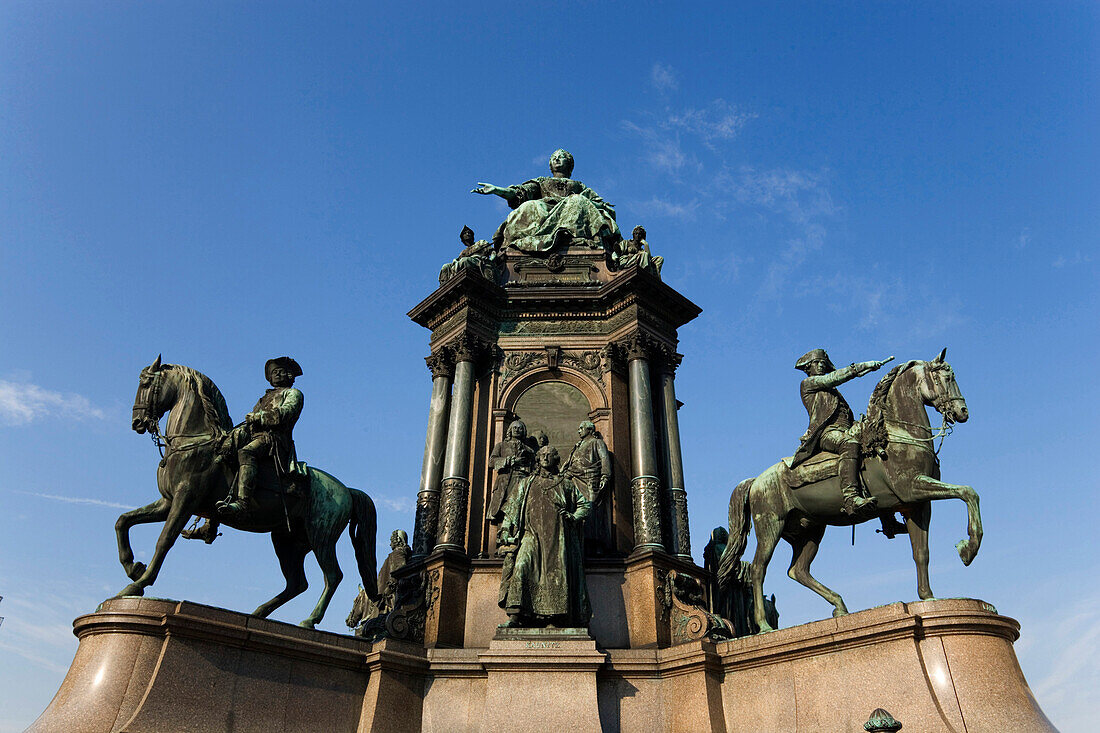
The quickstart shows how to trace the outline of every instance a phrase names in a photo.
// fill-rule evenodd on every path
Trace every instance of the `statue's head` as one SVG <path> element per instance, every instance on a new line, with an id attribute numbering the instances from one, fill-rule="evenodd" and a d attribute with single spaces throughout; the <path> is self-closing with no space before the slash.
<path id="1" fill-rule="evenodd" d="M 594 423 L 588 420 L 585 420 L 580 423 L 577 430 L 578 434 L 582 439 L 595 433 L 595 427 Z"/>
<path id="2" fill-rule="evenodd" d="M 819 376 L 836 370 L 826 351 L 820 347 L 809 351 L 797 360 L 795 368 L 803 371 L 811 376 Z"/>
<path id="3" fill-rule="evenodd" d="M 565 178 L 569 178 L 573 172 L 574 166 L 574 158 L 568 151 L 559 148 L 551 156 L 549 162 L 550 169 L 554 177 Z"/>
<path id="4" fill-rule="evenodd" d="M 539 447 L 545 446 L 549 444 L 549 439 L 547 434 L 543 431 L 539 430 L 534 435 L 536 442 Z"/>
<path id="5" fill-rule="evenodd" d="M 407 533 L 403 530 L 398 529 L 391 532 L 390 543 L 391 550 L 395 550 L 407 546 L 408 542 L 408 538 Z"/>
<path id="6" fill-rule="evenodd" d="M 632 235 L 632 239 L 637 242 L 643 241 L 646 237 L 647 233 L 644 227 L 640 225 L 633 228 Z"/>
<path id="7" fill-rule="evenodd" d="M 522 441 L 526 439 L 527 435 L 527 429 L 525 423 L 521 420 L 517 419 L 510 424 L 507 433 L 507 438 L 514 438 Z"/>
<path id="8" fill-rule="evenodd" d="M 270 359 L 265 363 L 265 377 L 273 387 L 287 387 L 292 386 L 296 377 L 301 376 L 303 372 L 295 360 L 287 356 Z"/>
<path id="9" fill-rule="evenodd" d="M 467 247 L 471 246 L 475 240 L 475 233 L 470 227 L 464 226 L 460 233 L 460 241 Z"/>
<path id="10" fill-rule="evenodd" d="M 536 461 L 541 468 L 551 473 L 556 473 L 560 460 L 560 455 L 556 448 L 550 445 L 546 445 L 539 449 L 536 454 Z"/>
<path id="11" fill-rule="evenodd" d="M 719 526 L 713 529 L 711 535 L 711 541 L 717 544 L 726 544 L 729 540 L 729 531 L 724 527 Z"/>

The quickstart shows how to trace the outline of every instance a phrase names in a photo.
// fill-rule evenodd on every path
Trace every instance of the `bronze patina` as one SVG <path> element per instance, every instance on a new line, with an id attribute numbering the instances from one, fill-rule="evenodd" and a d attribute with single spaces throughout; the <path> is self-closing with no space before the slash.
<path id="1" fill-rule="evenodd" d="M 489 280 L 495 280 L 498 275 L 498 268 L 497 253 L 491 242 L 484 240 L 475 241 L 474 231 L 465 225 L 460 233 L 460 240 L 464 247 L 459 256 L 442 267 L 439 274 L 439 282 L 442 284 L 465 269 L 471 269 L 477 272 Z"/>
<path id="2" fill-rule="evenodd" d="M 652 274 L 659 277 L 664 260 L 663 256 L 652 256 L 646 237 L 646 230 L 640 225 L 633 229 L 631 239 L 620 242 L 611 253 L 611 260 L 616 269 L 623 270 L 635 266 Z"/>
<path id="3" fill-rule="evenodd" d="M 216 503 L 229 492 L 233 473 L 224 463 L 216 462 L 216 448 L 233 426 L 223 397 L 214 382 L 198 371 L 182 365 L 162 364 L 160 356 L 149 366 L 142 369 L 133 408 L 132 427 L 139 434 L 150 432 L 165 450 L 156 476 L 161 498 L 145 506 L 122 514 L 115 524 L 121 565 L 132 582 L 118 596 L 139 596 L 156 580 L 166 555 L 191 517 L 216 517 Z M 255 616 L 264 617 L 307 589 L 303 558 L 312 550 L 325 578 L 325 589 L 313 610 L 300 625 L 312 629 L 322 618 L 343 575 L 338 564 L 335 544 L 344 528 L 348 528 L 362 582 L 370 599 L 377 599 L 375 542 L 376 518 L 374 503 L 365 493 L 347 487 L 330 474 L 311 466 L 305 469 L 308 491 L 287 495 L 281 491 L 274 465 L 260 465 L 253 510 L 229 515 L 222 520 L 228 526 L 250 532 L 269 533 L 287 583 L 283 591 L 254 610 Z M 165 522 L 148 565 L 135 561 L 129 538 L 130 526 L 154 522 Z M 162 436 L 158 422 L 165 413 L 170 413 Z M 263 417 L 252 424 L 266 425 Z"/>
<path id="4" fill-rule="evenodd" d="M 487 512 L 487 518 L 492 524 L 497 524 L 503 519 L 503 510 L 512 488 L 532 472 L 535 462 L 534 457 L 537 446 L 533 446 L 527 434 L 526 423 L 517 419 L 509 425 L 505 439 L 494 446 L 489 459 L 490 467 L 496 472 Z"/>
<path id="5" fill-rule="evenodd" d="M 508 498 L 498 536 L 498 553 L 504 557 L 498 604 L 509 615 L 505 627 L 536 627 L 540 626 L 587 627 L 591 614 L 583 566 L 582 543 L 582 525 L 591 508 L 590 502 L 574 483 L 558 471 L 560 456 L 554 446 L 545 446 L 536 453 L 538 467 L 535 473 L 521 481 Z"/>
<path id="6" fill-rule="evenodd" d="M 605 442 L 591 421 L 585 420 L 578 425 L 577 433 L 580 439 L 574 446 L 562 470 L 563 474 L 573 479 L 592 505 L 592 512 L 588 521 L 596 525 L 594 554 L 606 554 L 610 548 L 610 538 L 607 519 L 604 510 L 606 490 L 611 477 L 611 458 Z"/>
<path id="7" fill-rule="evenodd" d="M 933 443 L 938 434 L 929 423 L 926 406 L 932 406 L 945 420 L 940 435 L 953 423 L 967 421 L 969 413 L 944 350 L 932 361 L 910 361 L 893 368 L 877 385 L 871 397 L 867 417 L 859 422 L 865 456 L 862 469 L 863 482 L 879 509 L 903 514 L 917 569 L 918 598 L 932 599 L 928 573 L 928 533 L 931 500 L 961 499 L 968 508 L 968 537 L 955 545 L 962 562 L 968 566 L 977 554 L 983 536 L 978 494 L 969 486 L 941 482 L 939 462 Z M 809 570 L 827 526 L 845 526 L 866 521 L 866 517 L 846 513 L 835 466 L 840 457 L 829 453 L 825 461 L 792 469 L 786 460 L 778 462 L 758 476 L 741 482 L 730 497 L 730 538 L 719 565 L 719 584 L 727 586 L 739 571 L 751 520 L 758 541 L 750 570 L 755 622 L 763 632 L 773 629 L 764 616 L 763 582 L 768 564 L 781 536 L 793 546 L 794 556 L 788 575 L 828 600 L 834 607 L 834 617 L 849 613 L 840 595 L 814 579 Z"/>
<path id="8" fill-rule="evenodd" d="M 539 177 L 514 186 L 503 187 L 481 182 L 470 192 L 486 195 L 497 195 L 504 199 L 512 211 L 494 234 L 493 241 L 498 248 L 510 248 L 529 254 L 547 253 L 552 249 L 577 244 L 610 251 L 622 237 L 616 222 L 614 207 L 581 182 L 570 178 L 574 165 L 573 155 L 561 148 L 552 154 L 549 163 L 552 176 Z"/>

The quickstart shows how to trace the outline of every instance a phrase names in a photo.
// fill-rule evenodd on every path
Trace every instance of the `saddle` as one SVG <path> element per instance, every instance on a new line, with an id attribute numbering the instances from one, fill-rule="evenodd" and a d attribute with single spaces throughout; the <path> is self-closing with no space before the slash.
<path id="1" fill-rule="evenodd" d="M 792 490 L 805 485 L 836 477 L 838 473 L 839 455 L 828 451 L 820 451 L 795 468 L 790 467 L 794 457 L 786 457 L 782 459 L 782 478 Z"/>

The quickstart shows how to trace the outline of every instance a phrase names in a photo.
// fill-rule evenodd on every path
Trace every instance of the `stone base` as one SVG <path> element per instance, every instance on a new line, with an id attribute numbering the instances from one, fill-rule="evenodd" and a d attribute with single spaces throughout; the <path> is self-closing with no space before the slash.
<path id="1" fill-rule="evenodd" d="M 137 598 L 106 601 L 96 613 L 78 618 L 74 625 L 81 646 L 55 699 L 29 730 L 35 733 L 106 733 L 110 731 L 479 731 L 576 730 L 633 731 L 859 731 L 873 709 L 883 706 L 912 731 L 1054 731 L 1028 688 L 1012 648 L 1020 626 L 981 601 L 957 599 L 894 604 L 854 614 L 718 644 L 698 640 L 665 648 L 599 649 L 583 629 L 504 629 L 483 648 L 432 648 L 389 640 L 372 644 L 360 638 L 315 631 L 191 603 Z"/>

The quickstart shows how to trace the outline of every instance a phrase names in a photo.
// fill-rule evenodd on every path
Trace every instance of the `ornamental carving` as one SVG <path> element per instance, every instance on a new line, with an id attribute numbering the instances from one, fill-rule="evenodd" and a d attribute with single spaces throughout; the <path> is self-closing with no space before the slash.
<path id="1" fill-rule="evenodd" d="M 466 515 L 467 511 L 468 491 L 470 483 L 467 479 L 460 477 L 450 477 L 442 481 L 442 498 L 439 521 L 439 529 L 437 545 L 445 545 L 465 549 Z"/>
<path id="2" fill-rule="evenodd" d="M 672 570 L 658 576 L 659 584 L 665 587 L 658 590 L 658 597 L 662 602 L 661 620 L 669 623 L 673 643 L 684 643 L 706 638 L 715 641 L 735 638 L 735 634 L 731 623 L 707 611 L 705 607 L 705 592 L 703 586 L 695 577 Z M 665 599 L 669 601 L 667 605 L 663 604 Z"/>
<path id="3" fill-rule="evenodd" d="M 683 489 L 671 489 L 670 494 L 673 517 L 673 522 L 676 533 L 674 540 L 677 554 L 690 556 L 691 552 L 686 493 Z"/>
<path id="4" fill-rule="evenodd" d="M 412 549 L 415 555 L 420 556 L 430 554 L 436 543 L 436 535 L 438 523 L 439 490 L 429 490 L 420 493 L 417 502 Z"/>
<path id="5" fill-rule="evenodd" d="M 544 349 L 537 351 L 518 351 L 506 352 L 500 362 L 500 378 L 499 383 L 502 388 L 524 373 L 548 366 L 548 351 Z M 570 367 L 586 374 L 602 386 L 604 371 L 601 367 L 602 360 L 599 352 L 591 350 L 581 352 L 569 351 L 560 352 L 557 359 L 558 365 Z"/>
<path id="6" fill-rule="evenodd" d="M 427 621 L 437 613 L 437 603 L 440 590 L 440 569 L 435 569 L 427 573 L 421 572 L 408 575 L 398 581 L 398 597 L 399 605 L 385 617 L 384 630 L 383 635 L 389 638 L 405 640 L 420 643 L 424 643 Z"/>
<path id="7" fill-rule="evenodd" d="M 546 359 L 546 352 L 544 351 L 506 352 L 501 360 L 500 373 L 500 383 L 502 387 L 521 374 L 545 363 Z"/>
<path id="8" fill-rule="evenodd" d="M 454 367 L 455 363 L 453 354 L 449 348 L 443 347 L 434 352 L 429 356 L 425 358 L 426 365 L 432 374 L 433 380 L 441 377 L 454 378 Z"/>
<path id="9" fill-rule="evenodd" d="M 635 331 L 620 342 L 619 345 L 625 353 L 627 360 L 644 359 L 650 359 L 659 354 L 659 344 L 653 337 L 646 333 L 641 331 Z"/>
<path id="10" fill-rule="evenodd" d="M 660 504 L 659 500 L 660 482 L 654 477 L 643 477 L 635 477 L 632 482 L 632 496 L 633 502 L 635 546 L 648 545 L 662 546 L 662 534 L 660 516 Z"/>

